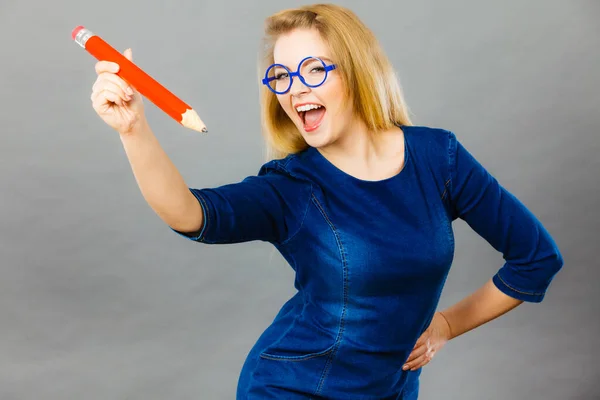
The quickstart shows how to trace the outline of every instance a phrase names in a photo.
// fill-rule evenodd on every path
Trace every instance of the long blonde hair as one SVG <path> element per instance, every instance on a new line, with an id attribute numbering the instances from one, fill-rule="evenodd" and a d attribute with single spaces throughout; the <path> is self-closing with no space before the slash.
<path id="1" fill-rule="evenodd" d="M 388 58 L 374 35 L 353 12 L 341 6 L 330 4 L 314 4 L 277 12 L 265 20 L 264 35 L 258 63 L 258 75 L 261 80 L 267 68 L 274 63 L 273 49 L 279 37 L 296 29 L 316 29 L 328 47 L 346 90 L 345 96 L 352 101 L 355 114 L 365 123 L 368 130 L 374 132 L 387 130 L 393 127 L 396 123 L 408 126 L 412 125 L 399 80 Z M 262 131 L 266 141 L 266 160 L 283 157 L 301 151 L 308 146 L 297 128 L 281 107 L 275 94 L 261 83 L 260 94 Z"/>

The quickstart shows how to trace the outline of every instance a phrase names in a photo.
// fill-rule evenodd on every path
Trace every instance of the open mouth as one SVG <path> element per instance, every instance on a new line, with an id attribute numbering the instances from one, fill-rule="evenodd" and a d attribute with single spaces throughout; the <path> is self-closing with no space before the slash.
<path id="1" fill-rule="evenodd" d="M 304 130 L 308 132 L 313 131 L 319 127 L 324 117 L 326 112 L 326 108 L 324 106 L 316 104 L 309 104 L 297 108 L 298 113 L 303 123 Z"/>

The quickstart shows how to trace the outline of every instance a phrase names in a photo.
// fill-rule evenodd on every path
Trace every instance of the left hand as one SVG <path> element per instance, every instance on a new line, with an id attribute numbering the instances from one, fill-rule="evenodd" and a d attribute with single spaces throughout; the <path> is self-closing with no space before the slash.
<path id="1" fill-rule="evenodd" d="M 441 349 L 451 337 L 450 327 L 445 317 L 438 312 L 436 312 L 430 324 L 417 341 L 402 370 L 409 370 L 413 371 L 418 369 L 429 363 L 437 351 Z"/>

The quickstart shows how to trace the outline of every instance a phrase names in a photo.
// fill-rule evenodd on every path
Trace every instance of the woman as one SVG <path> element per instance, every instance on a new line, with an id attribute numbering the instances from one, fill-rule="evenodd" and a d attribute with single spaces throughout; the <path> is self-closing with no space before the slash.
<path id="1" fill-rule="evenodd" d="M 556 245 L 539 221 L 483 168 L 450 131 L 412 125 L 393 69 L 371 32 L 349 10 L 333 5 L 312 5 L 277 13 L 267 19 L 264 63 L 260 68 L 262 83 L 262 118 L 266 139 L 277 157 L 263 165 L 258 174 L 240 182 L 210 189 L 189 189 L 158 143 L 146 121 L 140 95 L 114 74 L 119 67 L 107 62 L 97 62 L 98 77 L 92 95 L 94 108 L 107 124 L 118 131 L 142 193 L 151 207 L 175 232 L 198 242 L 217 244 L 262 240 L 272 243 L 295 270 L 297 294 L 287 302 L 247 356 L 238 385 L 238 399 L 280 399 L 313 398 L 342 399 L 417 399 L 421 367 L 448 341 L 507 312 L 524 301 L 539 302 L 563 262 Z M 504 256 L 506 263 L 481 289 L 447 310 L 435 312 L 453 258 L 454 241 L 451 223 L 460 217 Z"/>

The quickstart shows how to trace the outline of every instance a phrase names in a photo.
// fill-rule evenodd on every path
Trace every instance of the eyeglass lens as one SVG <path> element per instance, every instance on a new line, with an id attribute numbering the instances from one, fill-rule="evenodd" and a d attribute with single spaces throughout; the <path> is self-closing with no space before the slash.
<path id="1" fill-rule="evenodd" d="M 299 70 L 300 75 L 304 78 L 305 83 L 309 86 L 317 86 L 323 83 L 326 77 L 325 64 L 320 59 L 314 58 L 309 58 L 302 63 Z M 272 90 L 282 93 L 287 91 L 291 86 L 291 78 L 288 70 L 278 65 L 269 68 L 267 72 L 267 78 L 275 78 L 269 81 L 269 84 Z"/>

